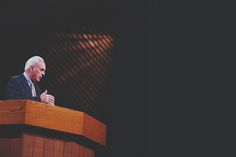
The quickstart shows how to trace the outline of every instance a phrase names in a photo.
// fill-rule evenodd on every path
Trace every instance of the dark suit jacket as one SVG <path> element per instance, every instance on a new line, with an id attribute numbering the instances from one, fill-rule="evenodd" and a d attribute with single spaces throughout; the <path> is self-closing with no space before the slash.
<path id="1" fill-rule="evenodd" d="M 31 90 L 25 77 L 23 74 L 19 74 L 21 75 L 16 75 L 11 77 L 9 80 L 7 84 L 6 91 L 6 98 L 9 99 L 31 99 L 36 101 L 40 101 L 40 97 L 41 91 L 39 87 L 35 84 L 36 96 L 37 97 L 32 97 L 32 95 Z"/>

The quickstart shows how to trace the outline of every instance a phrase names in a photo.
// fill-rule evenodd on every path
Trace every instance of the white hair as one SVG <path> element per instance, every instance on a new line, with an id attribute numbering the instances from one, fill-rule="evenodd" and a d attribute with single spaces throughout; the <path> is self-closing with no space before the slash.
<path id="1" fill-rule="evenodd" d="M 29 59 L 27 61 L 25 65 L 24 71 L 25 70 L 26 71 L 27 70 L 32 66 L 39 62 L 39 61 L 43 61 L 44 63 L 44 59 L 39 56 L 34 56 Z"/>

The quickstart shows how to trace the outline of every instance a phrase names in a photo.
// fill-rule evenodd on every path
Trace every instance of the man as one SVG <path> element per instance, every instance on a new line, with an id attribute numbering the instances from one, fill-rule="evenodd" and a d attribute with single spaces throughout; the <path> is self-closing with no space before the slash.
<path id="1" fill-rule="evenodd" d="M 31 99 L 36 101 L 40 101 L 49 104 L 54 105 L 55 99 L 53 95 L 47 94 L 47 90 L 46 90 L 42 93 L 40 89 L 35 83 L 39 82 L 41 79 L 45 74 L 46 66 L 44 61 L 42 57 L 37 56 L 33 56 L 26 62 L 24 72 L 23 74 L 12 76 L 9 80 L 7 84 L 6 91 L 6 97 L 9 99 Z"/>

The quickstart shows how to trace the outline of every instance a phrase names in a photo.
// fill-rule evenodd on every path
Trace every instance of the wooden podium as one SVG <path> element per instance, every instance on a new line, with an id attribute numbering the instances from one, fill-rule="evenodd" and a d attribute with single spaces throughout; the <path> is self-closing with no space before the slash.
<path id="1" fill-rule="evenodd" d="M 94 157 L 97 149 L 103 149 L 106 144 L 106 126 L 102 123 L 94 118 L 83 112 L 77 111 L 56 106 L 51 106 L 44 103 L 28 100 L 8 100 L 4 101 L 0 101 L 0 157 Z"/>

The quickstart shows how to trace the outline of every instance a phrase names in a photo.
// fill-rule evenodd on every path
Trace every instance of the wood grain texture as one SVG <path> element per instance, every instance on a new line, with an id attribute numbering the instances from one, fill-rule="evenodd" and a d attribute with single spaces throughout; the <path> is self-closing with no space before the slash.
<path id="1" fill-rule="evenodd" d="M 0 157 L 94 157 L 94 151 L 91 149 L 84 146 L 77 142 L 73 141 L 68 141 L 55 138 L 50 138 L 45 136 L 29 134 L 30 133 L 23 133 L 22 137 L 18 137 L 0 138 Z"/>
<path id="2" fill-rule="evenodd" d="M 99 121 L 90 116 L 86 114 L 84 116 L 84 123 L 87 125 L 84 125 L 84 134 L 85 136 L 90 138 L 91 139 L 96 139 L 96 142 L 101 143 L 105 145 L 106 143 L 106 136 L 103 135 L 106 135 L 106 125 L 105 125 Z M 101 134 L 102 133 L 104 134 Z"/>
<path id="3" fill-rule="evenodd" d="M 22 156 L 20 157 L 33 157 L 34 141 L 34 136 L 29 134 L 23 134 L 22 141 L 23 139 L 22 143 L 23 141 L 22 146 Z"/>
<path id="4" fill-rule="evenodd" d="M 63 157 L 64 151 L 64 141 L 56 139 L 55 138 L 54 149 L 54 156 L 52 157 Z"/>
<path id="5" fill-rule="evenodd" d="M 21 138 L 17 137 L 12 137 L 14 138 L 0 138 L 0 157 L 21 157 Z"/>
<path id="6" fill-rule="evenodd" d="M 7 124 L 23 124 L 33 126 L 60 131 L 77 135 L 83 136 L 99 144 L 104 145 L 106 144 L 106 125 L 102 123 L 94 118 L 83 112 L 77 111 L 56 106 L 51 106 L 44 103 L 28 100 L 8 100 L 6 101 L 0 101 L 0 125 Z"/>
<path id="7" fill-rule="evenodd" d="M 8 156 L 10 149 L 10 140 L 6 138 L 0 138 L 0 153 L 1 157 L 8 157 Z"/>
<path id="8" fill-rule="evenodd" d="M 51 106 L 37 102 L 29 101 L 31 102 L 26 103 L 25 123 L 30 125 L 37 126 L 54 130 L 57 130 L 70 133 L 81 135 L 83 134 L 84 120 L 84 114 L 83 112 L 67 109 L 60 107 L 55 106 Z"/>
<path id="9" fill-rule="evenodd" d="M 55 147 L 54 146 L 55 142 L 54 139 L 48 138 L 44 138 L 44 144 L 43 151 L 44 149 L 43 153 L 43 157 L 53 157 L 54 155 L 54 151 Z"/>
<path id="10" fill-rule="evenodd" d="M 40 136 L 35 135 L 34 138 L 34 144 L 33 153 L 33 157 L 43 157 L 44 145 L 44 138 Z"/>
<path id="11" fill-rule="evenodd" d="M 21 151 L 21 138 L 20 137 L 17 137 L 9 139 L 10 141 L 10 150 L 8 151 L 10 151 L 8 155 L 8 157 L 20 157 Z"/>
<path id="12" fill-rule="evenodd" d="M 72 147 L 72 142 L 65 142 L 64 149 L 64 157 L 72 157 L 73 153 L 72 155 L 73 148 Z"/>
<path id="13" fill-rule="evenodd" d="M 24 123 L 25 109 L 25 101 L 11 100 L 7 100 L 3 101 L 0 101 L 0 124 L 20 124 Z"/>

